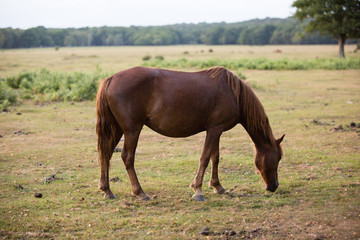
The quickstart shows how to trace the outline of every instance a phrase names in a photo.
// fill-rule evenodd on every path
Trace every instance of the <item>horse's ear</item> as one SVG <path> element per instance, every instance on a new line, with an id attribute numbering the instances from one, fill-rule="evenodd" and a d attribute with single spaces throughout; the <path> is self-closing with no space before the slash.
<path id="1" fill-rule="evenodd" d="M 276 140 L 277 145 L 281 145 L 280 144 L 283 140 L 285 136 L 285 133 L 282 137 Z"/>

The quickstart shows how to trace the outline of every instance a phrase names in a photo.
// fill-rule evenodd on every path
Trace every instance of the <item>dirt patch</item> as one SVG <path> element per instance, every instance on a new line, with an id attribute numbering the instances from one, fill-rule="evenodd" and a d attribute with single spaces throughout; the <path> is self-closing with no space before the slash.
<path id="1" fill-rule="evenodd" d="M 199 233 L 201 235 L 205 236 L 209 236 L 210 234 L 210 228 L 208 227 L 206 227 L 202 229 Z"/>
<path id="2" fill-rule="evenodd" d="M 114 150 L 114 152 L 121 152 L 123 150 L 119 147 L 116 147 Z"/>
<path id="3" fill-rule="evenodd" d="M 14 187 L 14 188 L 18 190 L 22 190 L 25 188 L 21 185 L 19 184 Z"/>
<path id="4" fill-rule="evenodd" d="M 334 125 L 334 123 L 321 122 L 321 121 L 315 119 L 311 121 L 312 124 L 319 125 Z"/>
<path id="5" fill-rule="evenodd" d="M 27 135 L 24 131 L 20 130 L 16 130 L 18 131 L 14 131 L 13 134 L 19 135 L 23 135 L 23 134 Z"/>
<path id="6" fill-rule="evenodd" d="M 245 231 L 246 230 L 236 231 L 231 229 L 227 229 L 223 231 L 219 232 L 217 232 L 211 231 L 209 227 L 204 227 L 199 233 L 199 235 L 208 236 L 220 236 L 225 238 L 226 239 L 230 239 L 231 237 L 243 239 L 253 239 L 257 237 L 262 236 L 264 232 L 262 228 L 257 228 L 253 230 Z"/>
<path id="7" fill-rule="evenodd" d="M 120 181 L 121 183 L 121 179 L 118 177 L 113 177 L 115 178 L 111 178 L 110 181 L 112 182 L 116 182 Z"/>
<path id="8" fill-rule="evenodd" d="M 45 177 L 44 182 L 44 184 L 54 182 L 52 181 L 59 180 L 63 180 L 63 178 L 56 177 L 56 174 L 52 174 L 54 175 L 50 175 L 49 177 Z"/>
<path id="9" fill-rule="evenodd" d="M 340 124 L 335 127 L 330 129 L 330 131 L 341 131 L 346 132 L 351 131 L 360 132 L 360 123 L 351 122 L 350 124 L 344 124 L 346 125 Z"/>
<path id="10" fill-rule="evenodd" d="M 344 132 L 353 131 L 360 132 L 360 123 L 351 122 L 348 124 L 341 124 L 335 125 L 334 121 L 331 121 L 331 123 L 327 122 L 325 122 L 314 119 L 310 123 L 315 125 L 326 126 L 335 126 L 329 130 L 332 131 L 340 131 Z"/>

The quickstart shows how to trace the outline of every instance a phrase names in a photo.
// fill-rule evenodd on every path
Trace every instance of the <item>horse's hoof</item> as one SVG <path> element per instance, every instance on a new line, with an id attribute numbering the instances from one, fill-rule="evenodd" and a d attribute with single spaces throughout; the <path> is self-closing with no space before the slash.
<path id="1" fill-rule="evenodd" d="M 220 188 L 216 188 L 215 187 L 214 192 L 221 195 L 225 193 L 227 191 L 222 187 L 218 187 Z"/>
<path id="2" fill-rule="evenodd" d="M 109 193 L 105 193 L 105 197 L 104 195 L 105 199 L 116 199 L 117 197 L 111 192 Z"/>
<path id="3" fill-rule="evenodd" d="M 204 202 L 206 200 L 204 196 L 205 195 L 198 195 L 194 194 L 192 197 L 193 199 L 200 202 Z"/>
<path id="4" fill-rule="evenodd" d="M 148 194 L 145 193 L 140 195 L 139 196 L 142 201 L 147 201 L 151 200 L 151 198 Z"/>

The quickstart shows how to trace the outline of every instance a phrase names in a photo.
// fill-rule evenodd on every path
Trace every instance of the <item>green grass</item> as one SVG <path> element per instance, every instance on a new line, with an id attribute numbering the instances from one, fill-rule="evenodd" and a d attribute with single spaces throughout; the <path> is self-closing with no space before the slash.
<path id="1" fill-rule="evenodd" d="M 153 199 L 147 203 L 131 197 L 129 180 L 119 153 L 115 153 L 111 163 L 110 178 L 119 177 L 120 181 L 111 183 L 111 187 L 118 200 L 104 200 L 102 192 L 98 190 L 99 170 L 96 148 L 95 119 L 95 102 L 91 100 L 79 102 L 34 102 L 30 100 L 22 100 L 22 105 L 10 106 L 8 112 L 0 114 L 0 196 L 0 237 L 6 239 L 76 238 L 84 239 L 208 239 L 198 233 L 206 227 L 210 228 L 210 240 L 227 238 L 221 234 L 233 229 L 237 234 L 229 239 L 323 239 L 327 238 L 344 239 L 356 239 L 360 237 L 360 214 L 359 193 L 360 189 L 359 128 L 346 127 L 352 122 L 360 123 L 359 103 L 360 70 L 311 70 L 285 71 L 243 70 L 242 72 L 253 85 L 268 114 L 275 137 L 287 134 L 282 144 L 285 155 L 280 163 L 279 172 L 280 186 L 275 193 L 265 192 L 263 182 L 254 165 L 253 145 L 249 137 L 240 125 L 222 135 L 220 146 L 220 181 L 231 194 L 217 195 L 206 185 L 210 178 L 210 165 L 205 174 L 203 189 L 207 202 L 199 203 L 192 200 L 192 189 L 188 187 L 194 178 L 205 137 L 204 133 L 181 139 L 166 138 L 145 127 L 141 133 L 136 156 L 136 169 L 143 188 Z M 62 179 L 45 184 L 43 179 L 53 174 Z M 144 55 L 140 50 L 136 57 L 141 64 Z M 344 126 L 344 130 L 331 130 L 340 124 Z M 35 198 L 34 193 L 43 193 L 43 198 Z M 211 47 L 216 55 L 219 48 Z M 164 55 L 166 62 L 167 56 L 161 52 L 153 55 Z M 180 50 L 174 46 L 173 52 Z M 68 74 L 60 70 L 59 74 Z M 323 123 L 318 125 L 313 120 Z"/>
<path id="2" fill-rule="evenodd" d="M 293 60 L 285 59 L 279 59 L 275 60 L 263 58 L 259 59 L 218 59 L 196 60 L 189 60 L 185 58 L 182 58 L 177 60 L 163 60 L 159 59 L 144 61 L 143 66 L 166 68 L 178 68 L 183 69 L 189 68 L 202 69 L 217 66 L 222 66 L 231 69 L 243 69 L 266 70 L 311 70 L 315 69 L 336 70 L 356 69 L 360 69 L 360 59 L 356 58 L 340 59 L 336 58 L 326 59 L 315 59 L 311 60 L 305 59 L 297 59 Z"/>

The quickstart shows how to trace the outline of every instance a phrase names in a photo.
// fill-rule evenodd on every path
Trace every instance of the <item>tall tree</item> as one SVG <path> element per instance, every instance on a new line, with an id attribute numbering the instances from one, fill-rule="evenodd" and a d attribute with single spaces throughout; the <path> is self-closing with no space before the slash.
<path id="1" fill-rule="evenodd" d="M 295 0 L 292 6 L 297 8 L 297 9 L 294 15 L 301 21 L 307 18 L 311 19 L 306 28 L 307 32 L 313 32 L 317 31 L 323 35 L 330 35 L 338 40 L 339 50 L 339 58 L 345 58 L 344 49 L 344 45 L 347 38 L 360 38 L 360 0 Z"/>

